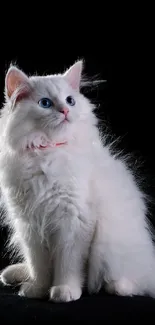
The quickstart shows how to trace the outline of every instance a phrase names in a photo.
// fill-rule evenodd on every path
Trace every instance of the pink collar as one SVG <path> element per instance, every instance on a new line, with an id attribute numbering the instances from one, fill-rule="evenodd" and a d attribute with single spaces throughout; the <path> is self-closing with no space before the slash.
<path id="1" fill-rule="evenodd" d="M 67 144 L 67 141 L 63 141 L 65 142 L 50 143 L 49 144 L 45 146 L 41 145 L 36 147 L 32 146 L 31 148 L 27 147 L 27 149 L 32 150 L 38 149 L 41 150 L 49 148 L 54 148 L 62 145 Z"/>

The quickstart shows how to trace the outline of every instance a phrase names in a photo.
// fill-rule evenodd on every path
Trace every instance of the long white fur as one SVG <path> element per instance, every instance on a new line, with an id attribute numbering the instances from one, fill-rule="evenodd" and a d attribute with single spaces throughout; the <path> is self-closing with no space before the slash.
<path id="1" fill-rule="evenodd" d="M 23 264 L 12 265 L 3 270 L 1 277 L 3 283 L 21 282 L 20 295 L 39 298 L 49 293 L 51 300 L 64 302 L 79 299 L 85 285 L 90 292 L 97 292 L 103 285 L 109 291 L 122 295 L 147 294 L 155 297 L 155 252 L 149 227 L 146 218 L 147 208 L 145 202 L 145 196 L 139 188 L 134 177 L 123 160 L 112 155 L 109 148 L 103 145 L 97 126 L 97 120 L 93 112 L 94 107 L 87 98 L 80 93 L 82 61 L 76 63 L 64 74 L 54 75 L 43 77 L 28 77 L 15 67 L 11 67 L 6 76 L 6 102 L 3 108 L 0 123 L 0 185 L 7 212 L 6 220 L 13 234 L 11 241 L 19 252 L 23 259 Z M 72 95 L 76 102 L 75 106 L 69 107 L 68 122 L 63 122 L 64 116 L 60 111 L 62 107 L 66 106 L 65 100 L 68 95 Z M 44 97 L 54 99 L 55 105 L 54 109 L 45 110 L 38 105 L 38 100 Z M 41 150 L 37 149 L 37 145 L 60 141 L 67 141 L 67 145 Z M 36 147 L 35 151 L 29 151 L 25 148 L 33 143 Z M 20 93 L 26 95 L 17 100 Z"/>

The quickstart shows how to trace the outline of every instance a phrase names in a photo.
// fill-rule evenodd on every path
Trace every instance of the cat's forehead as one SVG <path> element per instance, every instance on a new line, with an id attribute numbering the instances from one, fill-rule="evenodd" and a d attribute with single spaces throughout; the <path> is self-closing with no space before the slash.
<path id="1" fill-rule="evenodd" d="M 47 76 L 43 77 L 37 76 L 39 77 L 31 77 L 30 80 L 33 87 L 34 91 L 41 93 L 46 92 L 55 96 L 60 95 L 58 94 L 64 93 L 70 90 L 70 87 L 66 81 L 60 76 Z"/>

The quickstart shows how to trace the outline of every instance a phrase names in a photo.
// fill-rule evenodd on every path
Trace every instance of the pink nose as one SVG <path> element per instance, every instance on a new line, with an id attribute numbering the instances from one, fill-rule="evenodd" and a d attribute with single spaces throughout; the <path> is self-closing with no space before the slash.
<path id="1" fill-rule="evenodd" d="M 61 110 L 61 114 L 62 112 L 66 117 L 69 111 L 69 109 L 68 108 L 64 108 Z"/>

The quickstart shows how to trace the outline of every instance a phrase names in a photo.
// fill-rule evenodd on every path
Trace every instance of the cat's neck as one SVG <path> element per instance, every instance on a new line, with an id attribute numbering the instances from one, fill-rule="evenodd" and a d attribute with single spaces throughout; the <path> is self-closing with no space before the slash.
<path id="1" fill-rule="evenodd" d="M 70 125 L 68 128 L 65 128 L 57 129 L 48 134 L 51 143 L 51 147 L 57 147 L 66 145 L 70 147 L 89 147 L 95 140 L 95 142 L 99 140 L 99 133 L 97 128 L 95 124 L 94 126 L 91 121 L 79 121 L 78 123 Z"/>

